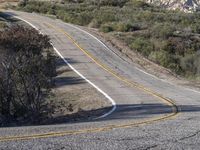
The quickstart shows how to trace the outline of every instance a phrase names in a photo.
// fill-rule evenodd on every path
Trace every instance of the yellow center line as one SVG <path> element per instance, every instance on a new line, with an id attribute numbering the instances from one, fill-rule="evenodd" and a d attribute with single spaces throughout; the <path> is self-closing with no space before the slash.
<path id="1" fill-rule="evenodd" d="M 176 106 L 174 102 L 171 100 L 167 98 L 165 98 L 161 95 L 152 91 L 151 90 L 147 88 L 142 85 L 135 82 L 130 81 L 124 77 L 120 76 L 119 74 L 115 72 L 107 66 L 104 64 L 103 64 L 96 58 L 90 53 L 81 47 L 67 32 L 62 29 L 58 28 L 57 28 L 54 26 L 48 23 L 45 23 L 47 26 L 52 28 L 67 36 L 69 40 L 71 40 L 82 52 L 86 55 L 96 64 L 109 73 L 118 79 L 122 81 L 128 85 L 129 86 L 137 88 L 153 96 L 158 98 L 170 106 Z"/>
<path id="2" fill-rule="evenodd" d="M 80 46 L 67 32 L 60 28 L 58 28 L 48 23 L 45 23 L 47 26 L 52 28 L 59 32 L 65 34 L 68 39 L 72 41 L 74 45 L 75 45 L 86 55 L 96 64 L 109 73 L 118 79 L 122 81 L 128 85 L 129 86 L 137 88 L 159 99 L 163 102 L 172 107 L 172 111 L 170 114 L 166 114 L 161 116 L 155 117 L 141 121 L 118 125 L 117 124 L 109 125 L 97 128 L 86 129 L 74 130 L 61 131 L 55 132 L 50 132 L 38 134 L 26 135 L 18 136 L 14 136 L 0 137 L 0 142 L 12 141 L 21 140 L 27 140 L 41 138 L 46 138 L 63 136 L 72 135 L 76 135 L 86 133 L 95 133 L 104 131 L 108 131 L 113 129 L 122 128 L 126 128 L 135 127 L 140 125 L 144 125 L 159 121 L 163 121 L 169 119 L 171 119 L 177 116 L 179 112 L 179 109 L 174 102 L 170 99 L 166 98 L 159 94 L 135 82 L 130 81 L 127 79 L 119 75 L 104 64 L 103 64 L 91 54 Z"/>
<path id="3" fill-rule="evenodd" d="M 139 122 L 135 122 L 127 124 L 119 125 L 110 125 L 103 127 L 87 129 L 77 130 L 71 130 L 56 132 L 51 132 L 38 134 L 28 135 L 16 136 L 0 137 L 0 142 L 14 141 L 23 140 L 27 140 L 43 138 L 48 138 L 64 136 L 71 135 L 75 135 L 87 133 L 95 133 L 108 131 L 113 129 L 124 128 L 136 127 L 140 125 L 144 125 L 163 120 L 168 119 L 175 116 L 175 114 L 171 114 L 164 116 L 160 117 L 156 117 L 152 119 L 147 120 Z"/>

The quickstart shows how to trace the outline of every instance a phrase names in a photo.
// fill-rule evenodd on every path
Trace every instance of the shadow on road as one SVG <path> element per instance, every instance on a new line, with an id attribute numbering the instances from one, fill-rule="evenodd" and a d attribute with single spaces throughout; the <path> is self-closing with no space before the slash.
<path id="1" fill-rule="evenodd" d="M 152 116 L 159 115 L 166 115 L 172 112 L 171 107 L 165 105 L 159 104 L 137 104 L 133 105 L 117 105 L 117 109 L 114 113 L 107 117 L 102 119 L 94 120 L 95 117 L 100 117 L 93 114 L 103 114 L 111 109 L 111 107 L 101 108 L 96 110 L 86 111 L 82 110 L 77 113 L 69 115 L 63 116 L 58 116 L 53 118 L 49 118 L 45 120 L 38 124 L 33 124 L 36 125 L 44 125 L 63 124 L 67 124 L 89 122 L 97 122 L 113 120 L 131 120 L 135 121 L 138 119 L 151 118 Z M 200 106 L 190 105 L 181 105 L 177 107 L 181 107 L 181 112 L 187 113 L 194 112 L 199 112 L 200 110 Z M 19 125 L 22 126 L 30 126 L 28 125 Z M 31 126 L 33 125 L 32 123 Z"/>
<path id="2" fill-rule="evenodd" d="M 159 115 L 166 115 L 172 112 L 172 108 L 170 106 L 159 104 L 137 104 L 133 105 L 117 105 L 117 107 L 116 111 L 112 114 L 105 118 L 95 120 L 94 118 L 100 116 L 96 116 L 93 114 L 103 114 L 111 109 L 111 107 L 101 108 L 96 110 L 86 111 L 83 110 L 71 115 L 63 116 L 59 116 L 55 118 L 52 118 L 46 122 L 48 122 L 47 124 L 69 123 L 73 123 L 90 122 L 98 122 L 112 120 L 134 120 L 138 119 L 151 118 L 152 116 Z M 190 105 L 180 105 L 177 107 L 181 108 L 181 112 L 184 113 L 199 112 L 200 110 L 200 106 Z"/>
<path id="3" fill-rule="evenodd" d="M 78 76 L 74 76 L 75 74 L 66 64 L 63 60 L 64 59 L 58 58 L 56 58 L 56 69 L 57 75 L 58 76 L 54 77 L 54 80 L 55 88 L 59 88 L 59 87 L 68 85 L 81 84 L 86 83 L 86 81 L 80 77 Z M 64 58 L 69 62 L 70 62 L 70 64 L 78 63 L 73 59 L 71 58 Z"/>
<path id="4" fill-rule="evenodd" d="M 77 77 L 72 77 L 74 76 L 70 77 L 56 77 L 54 80 L 54 81 L 56 84 L 56 88 L 60 87 L 61 86 L 71 85 L 75 84 L 79 84 L 86 83 L 85 80 L 81 79 L 83 78 Z"/>
<path id="5" fill-rule="evenodd" d="M 102 108 L 94 110 L 89 111 L 85 111 L 83 110 L 71 115 L 63 116 L 59 116 L 55 118 L 51 118 L 48 123 L 71 123 L 88 122 L 95 121 L 95 122 L 111 120 L 120 120 L 129 119 L 131 120 L 147 118 L 152 117 L 152 115 L 156 115 L 167 114 L 172 112 L 172 108 L 168 106 L 160 104 L 136 104 L 134 105 L 117 105 L 117 107 L 116 111 L 112 114 L 105 118 L 99 119 L 94 119 L 107 112 L 112 108 L 110 107 Z M 193 109 L 186 109 L 191 111 Z M 198 109 L 200 112 L 200 107 Z M 98 116 L 96 115 L 94 114 L 98 114 Z"/>

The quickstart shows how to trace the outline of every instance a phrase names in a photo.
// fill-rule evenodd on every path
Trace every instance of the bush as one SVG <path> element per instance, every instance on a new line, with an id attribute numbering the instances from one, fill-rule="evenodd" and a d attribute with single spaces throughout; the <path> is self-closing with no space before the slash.
<path id="1" fill-rule="evenodd" d="M 130 32 L 139 30 L 142 28 L 140 26 L 136 24 L 132 25 L 131 23 L 127 23 L 119 22 L 120 23 L 115 23 L 114 26 L 114 30 L 120 32 Z"/>
<path id="2" fill-rule="evenodd" d="M 7 29 L 0 32 L 0 43 L 1 47 L 0 60 L 0 115 L 4 115 L 7 120 L 14 119 L 22 118 L 30 120 L 28 122 L 38 123 L 44 116 L 48 114 L 47 109 L 47 97 L 50 93 L 52 78 L 55 74 L 54 57 L 51 51 L 51 46 L 49 43 L 49 38 L 40 34 L 34 29 L 25 28 L 20 26 L 13 26 Z"/>
<path id="3" fill-rule="evenodd" d="M 130 0 L 94 0 L 93 3 L 94 4 L 100 6 L 98 7 L 107 6 L 112 6 L 117 7 L 115 6 L 123 7 L 126 3 L 126 2 Z"/>
<path id="4" fill-rule="evenodd" d="M 68 14 L 63 10 L 62 9 L 57 11 L 56 10 L 56 14 L 57 18 L 61 19 L 65 21 L 66 21 L 65 18 L 67 18 Z"/>
<path id="5" fill-rule="evenodd" d="M 79 14 L 77 18 L 76 18 L 74 22 L 79 25 L 87 25 L 91 22 L 93 18 L 91 14 L 88 12 L 83 12 Z"/>
<path id="6" fill-rule="evenodd" d="M 120 22 L 120 23 L 115 24 L 114 29 L 115 31 L 122 32 L 126 32 L 131 31 L 132 27 L 132 25 L 130 24 Z"/>
<path id="7" fill-rule="evenodd" d="M 144 8 L 149 7 L 149 4 L 148 4 L 143 1 L 137 0 L 133 0 L 131 1 L 132 5 L 134 5 L 135 7 Z"/>
<path id="8" fill-rule="evenodd" d="M 96 19 L 94 19 L 90 22 L 89 27 L 94 28 L 100 28 L 101 24 L 101 22 L 100 22 Z"/>
<path id="9" fill-rule="evenodd" d="M 111 22 L 115 22 L 119 20 L 118 19 L 116 15 L 115 16 L 115 12 L 116 14 L 115 9 L 110 9 L 109 7 L 105 7 L 97 11 L 94 11 L 95 16 L 94 14 L 96 20 L 102 24 Z"/>
<path id="10" fill-rule="evenodd" d="M 161 38 L 166 39 L 172 36 L 173 36 L 174 32 L 176 29 L 174 25 L 169 24 L 157 23 L 159 24 L 155 24 L 152 28 L 152 35 L 156 38 Z"/>
<path id="11" fill-rule="evenodd" d="M 192 23 L 191 27 L 194 33 L 196 33 L 200 34 L 200 25 L 199 27 L 200 21 L 199 23 L 193 24 Z"/>
<path id="12" fill-rule="evenodd" d="M 3 28 L 6 28 L 7 26 L 7 24 L 5 22 L 1 21 L 0 22 L 0 31 L 2 27 Z"/>
<path id="13" fill-rule="evenodd" d="M 149 56 L 148 58 L 153 61 L 165 67 L 169 67 L 170 62 L 171 64 L 171 59 L 169 54 L 165 51 L 152 51 Z"/>
<path id="14" fill-rule="evenodd" d="M 114 25 L 109 24 L 105 24 L 100 27 L 100 31 L 107 33 L 110 32 L 114 31 L 113 26 Z"/>
<path id="15" fill-rule="evenodd" d="M 137 51 L 141 53 L 145 56 L 147 56 L 151 53 L 150 52 L 154 50 L 153 45 L 150 40 L 143 38 L 139 38 L 135 39 L 130 45 L 130 48 Z"/>
<path id="16" fill-rule="evenodd" d="M 193 47 L 197 47 L 196 48 L 194 48 L 195 50 L 198 46 L 197 45 L 197 43 L 193 45 L 192 42 L 193 41 L 187 41 L 187 39 L 183 39 L 179 37 L 173 37 L 169 38 L 166 42 L 166 45 L 164 46 L 164 50 L 171 54 L 175 54 L 178 55 L 183 56 L 187 53 L 192 53 L 195 51 L 191 49 L 193 49 Z"/>
<path id="17" fill-rule="evenodd" d="M 190 55 L 186 55 L 186 56 L 181 58 L 181 62 L 180 65 L 182 69 L 185 73 L 186 75 L 190 75 L 194 74 L 196 75 L 200 75 L 200 55 L 198 54 L 192 54 Z"/>

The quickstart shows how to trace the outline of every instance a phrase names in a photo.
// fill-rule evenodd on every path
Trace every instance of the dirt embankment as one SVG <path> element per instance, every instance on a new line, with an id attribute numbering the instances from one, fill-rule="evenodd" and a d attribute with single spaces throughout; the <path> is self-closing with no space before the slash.
<path id="1" fill-rule="evenodd" d="M 8 5 L 11 5 L 16 6 L 20 0 L 0 0 L 0 9 L 4 8 Z"/>

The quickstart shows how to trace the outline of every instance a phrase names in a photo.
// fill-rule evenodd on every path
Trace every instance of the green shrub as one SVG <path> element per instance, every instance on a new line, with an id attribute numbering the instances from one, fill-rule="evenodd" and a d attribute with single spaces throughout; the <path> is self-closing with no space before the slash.
<path id="1" fill-rule="evenodd" d="M 137 0 L 132 0 L 131 2 L 133 6 L 141 8 L 149 7 L 150 5 L 144 2 L 145 1 Z"/>
<path id="2" fill-rule="evenodd" d="M 136 15 L 137 20 L 139 20 L 143 22 L 143 21 L 148 22 L 150 22 L 154 20 L 155 14 L 150 11 L 142 11 Z"/>
<path id="3" fill-rule="evenodd" d="M 171 55 L 165 51 L 161 50 L 159 51 L 152 51 L 148 58 L 158 64 L 165 67 L 170 69 L 176 73 L 179 74 L 182 72 L 181 69 L 180 64 L 179 57 L 178 57 L 175 55 Z"/>
<path id="4" fill-rule="evenodd" d="M 0 30 L 2 28 L 6 28 L 7 26 L 7 24 L 5 22 L 1 21 L 0 22 Z"/>
<path id="5" fill-rule="evenodd" d="M 63 20 L 64 18 L 67 14 L 64 10 L 61 9 L 61 10 L 56 11 L 56 15 L 58 18 Z"/>
<path id="6" fill-rule="evenodd" d="M 161 51 L 152 51 L 149 56 L 148 58 L 153 61 L 165 67 L 168 67 L 171 62 L 171 59 L 169 54 L 165 51 L 159 50 Z"/>
<path id="7" fill-rule="evenodd" d="M 131 31 L 132 25 L 127 23 L 119 22 L 121 23 L 116 23 L 114 27 L 114 30 L 120 32 L 126 32 Z"/>
<path id="8" fill-rule="evenodd" d="M 113 9 L 112 11 L 109 7 L 105 7 L 103 8 L 98 11 L 94 12 L 95 16 L 95 19 L 102 24 L 110 22 L 114 22 L 118 21 L 118 19 L 116 15 L 116 13 Z"/>
<path id="9" fill-rule="evenodd" d="M 108 24 L 104 24 L 100 27 L 100 31 L 107 33 L 110 32 L 114 31 L 113 26 L 114 25 Z"/>
<path id="10" fill-rule="evenodd" d="M 151 30 L 152 30 L 152 35 L 156 38 L 161 38 L 166 39 L 170 37 L 171 36 L 173 36 L 174 32 L 176 29 L 174 25 L 166 23 L 167 24 L 160 23 L 158 23 L 154 25 Z"/>
<path id="11" fill-rule="evenodd" d="M 81 3 L 85 1 L 83 0 L 64 0 L 65 2 L 72 3 Z"/>
<path id="12" fill-rule="evenodd" d="M 91 22 L 93 18 L 91 14 L 89 13 L 91 12 L 84 12 L 80 13 L 77 17 L 75 21 L 76 24 L 81 25 L 87 25 Z"/>
<path id="13" fill-rule="evenodd" d="M 145 56 L 147 56 L 151 53 L 150 52 L 154 50 L 153 44 L 152 44 L 150 40 L 143 38 L 139 38 L 135 39 L 130 45 L 130 48 L 137 51 L 141 53 Z"/>
<path id="14" fill-rule="evenodd" d="M 200 75 L 200 55 L 198 54 L 192 54 L 190 55 L 186 55 L 186 56 L 181 58 L 181 64 L 180 62 L 181 67 L 187 75 L 195 74 L 196 75 Z"/>
<path id="15" fill-rule="evenodd" d="M 197 23 L 193 24 L 192 23 L 191 27 L 194 33 L 196 33 L 200 34 L 200 22 Z"/>
<path id="16" fill-rule="evenodd" d="M 127 2 L 130 0 L 95 0 L 91 2 L 93 2 L 93 4 L 100 6 L 98 7 L 107 6 L 112 6 L 117 7 L 115 6 L 123 7 L 126 3 Z"/>
<path id="17" fill-rule="evenodd" d="M 191 41 L 188 41 L 183 39 L 179 37 L 170 37 L 166 42 L 166 43 L 163 49 L 169 53 L 171 54 L 175 54 L 178 55 L 183 56 L 187 53 L 193 53 L 194 51 L 193 52 L 191 48 L 193 47 Z M 196 43 L 194 46 L 197 45 Z"/>
<path id="18" fill-rule="evenodd" d="M 96 19 L 94 19 L 90 22 L 89 27 L 94 28 L 100 28 L 101 24 L 101 22 L 100 22 Z"/>

